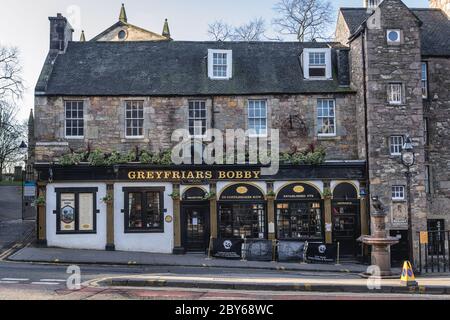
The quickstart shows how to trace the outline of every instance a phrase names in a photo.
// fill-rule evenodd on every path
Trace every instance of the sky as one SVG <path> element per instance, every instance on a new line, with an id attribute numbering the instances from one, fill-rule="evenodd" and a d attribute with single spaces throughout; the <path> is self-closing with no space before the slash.
<path id="1" fill-rule="evenodd" d="M 129 0 L 0 0 L 0 7 L 2 12 L 0 22 L 0 45 L 13 46 L 19 49 L 26 89 L 23 99 L 19 102 L 20 108 L 18 116 L 22 119 L 26 119 L 34 105 L 34 89 L 49 48 L 49 24 L 48 17 L 61 13 L 68 18 L 75 30 L 74 40 L 79 40 L 81 30 L 85 30 L 87 41 L 118 21 L 121 3 L 125 3 L 128 18 L 128 22 L 154 32 L 161 33 L 165 17 L 169 20 L 172 37 L 176 40 L 208 40 L 207 30 L 208 24 L 216 20 L 222 20 L 233 25 L 240 25 L 253 18 L 262 17 L 270 23 L 274 16 L 273 6 L 278 0 Z M 364 0 L 336 0 L 332 2 L 336 10 L 340 7 L 361 7 Z M 403 0 L 410 7 L 428 7 L 428 0 Z"/>

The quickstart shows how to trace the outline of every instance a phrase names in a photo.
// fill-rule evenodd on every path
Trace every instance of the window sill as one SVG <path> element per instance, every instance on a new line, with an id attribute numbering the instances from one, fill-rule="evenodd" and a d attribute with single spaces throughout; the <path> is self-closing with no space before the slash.
<path id="1" fill-rule="evenodd" d="M 335 134 L 329 134 L 331 135 L 325 134 L 318 134 L 318 139 L 325 140 L 332 140 L 337 138 L 339 137 Z"/>
<path id="2" fill-rule="evenodd" d="M 141 140 L 145 139 L 145 136 L 125 136 L 125 139 L 128 140 Z"/>
<path id="3" fill-rule="evenodd" d="M 82 235 L 84 234 L 89 235 L 93 235 L 98 233 L 95 231 L 57 231 L 56 234 L 59 235 Z"/>
<path id="4" fill-rule="evenodd" d="M 233 78 L 231 77 L 209 77 L 210 80 L 230 80 Z"/>
<path id="5" fill-rule="evenodd" d="M 65 139 L 70 140 L 84 140 L 85 137 L 83 136 L 65 136 Z"/>
<path id="6" fill-rule="evenodd" d="M 160 229 L 156 230 L 126 230 L 125 228 L 124 233 L 127 234 L 149 234 L 160 233 L 164 233 L 164 230 Z"/>
<path id="7" fill-rule="evenodd" d="M 392 202 L 395 203 L 406 203 L 407 202 L 406 199 L 392 199 Z"/>

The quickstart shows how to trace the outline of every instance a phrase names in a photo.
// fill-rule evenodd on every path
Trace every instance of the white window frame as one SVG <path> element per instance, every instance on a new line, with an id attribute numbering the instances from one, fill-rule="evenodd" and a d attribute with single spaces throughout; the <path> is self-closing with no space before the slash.
<path id="1" fill-rule="evenodd" d="M 85 123 L 84 119 L 85 117 L 85 102 L 82 100 L 65 100 L 64 103 L 64 135 L 66 139 L 84 139 L 86 127 L 85 129 Z M 82 103 L 82 106 L 83 118 L 67 118 L 67 103 Z M 68 120 L 73 121 L 79 121 L 81 120 L 83 124 L 83 135 L 67 135 L 67 122 Z"/>
<path id="2" fill-rule="evenodd" d="M 427 62 L 422 62 L 421 65 L 421 81 L 422 97 L 423 99 L 427 99 L 428 97 L 428 66 Z M 425 71 L 424 69 L 425 67 Z"/>
<path id="3" fill-rule="evenodd" d="M 331 52 L 331 48 L 307 48 L 303 50 L 303 61 L 304 77 L 305 79 L 316 80 L 328 80 L 332 79 L 332 71 Z M 316 77 L 310 76 L 309 71 L 310 65 L 309 56 L 310 58 L 310 53 L 324 53 L 325 55 L 325 76 L 323 77 Z"/>
<path id="4" fill-rule="evenodd" d="M 144 105 L 144 101 L 142 100 L 125 100 L 124 103 L 124 108 L 125 112 L 124 119 L 125 119 L 124 123 L 125 129 L 125 138 L 128 139 L 143 139 L 145 136 L 145 131 L 144 133 L 145 125 L 144 127 L 145 122 Z M 127 128 L 128 130 L 127 121 L 128 120 L 137 120 L 134 118 L 128 118 L 127 115 L 127 105 L 129 102 L 134 103 L 142 103 L 142 110 L 143 114 L 142 121 L 142 135 L 128 135 Z M 138 121 L 141 118 L 137 118 Z"/>
<path id="5" fill-rule="evenodd" d="M 267 137 L 268 135 L 268 118 L 267 120 L 268 114 L 268 104 L 267 99 L 249 99 L 247 102 L 247 126 L 248 130 L 251 130 L 250 125 L 250 119 L 265 119 L 265 133 L 252 133 L 250 132 L 249 136 L 252 137 Z M 250 103 L 253 102 L 264 102 L 265 106 L 265 112 L 264 117 L 250 117 Z"/>
<path id="6" fill-rule="evenodd" d="M 335 137 L 337 134 L 336 112 L 336 101 L 335 99 L 321 98 L 322 99 L 317 99 L 317 106 L 316 104 L 317 112 L 317 133 L 318 137 Z M 333 118 L 334 128 L 334 132 L 332 133 L 320 133 L 321 128 L 319 124 L 319 119 L 330 119 Z M 328 102 L 327 103 L 328 109 L 328 114 L 327 116 L 321 115 L 323 116 L 319 116 L 319 102 L 323 102 L 324 101 Z M 333 116 L 329 116 L 329 104 L 331 100 L 333 103 Z"/>
<path id="7" fill-rule="evenodd" d="M 398 135 L 394 135 L 389 137 L 389 145 L 390 155 L 395 156 L 400 156 L 403 148 L 404 142 L 404 136 Z M 393 149 L 398 149 L 400 151 L 396 152 L 395 150 L 393 152 Z M 401 140 L 396 140 L 399 139 Z"/>
<path id="8" fill-rule="evenodd" d="M 232 56 L 232 50 L 231 50 L 230 50 L 208 49 L 208 76 L 210 79 L 219 80 L 228 80 L 232 78 L 232 73 L 233 69 L 232 64 L 233 61 Z M 214 76 L 214 54 L 226 54 L 227 60 L 227 66 L 226 77 Z"/>
<path id="9" fill-rule="evenodd" d="M 390 44 L 400 44 L 402 40 L 402 31 L 399 29 L 387 29 L 386 34 L 387 43 Z M 394 32 L 398 34 L 398 40 L 394 41 L 393 41 L 389 39 L 389 34 L 392 32 Z"/>
<path id="10" fill-rule="evenodd" d="M 208 123 L 208 108 L 206 102 L 206 100 L 201 100 L 195 99 L 197 100 L 189 100 L 188 103 L 188 127 L 189 137 L 192 138 L 202 138 L 202 139 L 207 137 Z M 191 134 L 190 129 L 190 124 L 191 118 L 195 122 L 197 118 L 195 116 L 193 117 L 190 116 L 190 107 L 191 103 L 203 103 L 205 108 L 205 117 L 203 118 L 201 117 L 197 119 L 201 120 L 205 120 L 205 134 L 197 135 L 195 133 L 195 124 L 194 127 L 194 134 Z M 202 128 L 203 130 L 203 126 L 202 124 Z"/>
<path id="11" fill-rule="evenodd" d="M 399 105 L 403 104 L 403 98 L 404 100 L 403 93 L 403 84 L 401 83 L 389 83 L 388 86 L 388 100 L 389 104 L 394 105 Z M 394 87 L 395 87 L 400 90 L 399 93 L 396 89 L 396 92 L 394 92 Z M 399 94 L 399 99 L 400 100 L 396 99 Z"/>
<path id="12" fill-rule="evenodd" d="M 401 201 L 405 200 L 406 196 L 405 195 L 405 186 L 401 185 L 395 185 L 391 187 L 391 194 L 392 200 L 397 201 Z M 401 195 L 402 193 L 402 197 Z"/>

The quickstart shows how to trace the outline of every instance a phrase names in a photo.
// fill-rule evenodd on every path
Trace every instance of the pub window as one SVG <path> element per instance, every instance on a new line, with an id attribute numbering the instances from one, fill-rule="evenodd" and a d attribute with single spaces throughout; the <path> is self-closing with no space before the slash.
<path id="1" fill-rule="evenodd" d="M 84 105 L 83 101 L 65 101 L 65 136 L 69 138 L 84 138 Z"/>
<path id="2" fill-rule="evenodd" d="M 164 232 L 164 207 L 163 202 L 164 188 L 124 188 L 125 204 L 124 213 L 125 211 L 125 232 Z"/>
<path id="3" fill-rule="evenodd" d="M 421 81 L 422 95 L 423 99 L 427 99 L 428 97 L 428 67 L 426 62 L 422 62 L 421 67 Z"/>
<path id="4" fill-rule="evenodd" d="M 248 129 L 252 132 L 251 135 L 262 136 L 267 136 L 267 100 L 248 100 Z"/>
<path id="5" fill-rule="evenodd" d="M 189 101 L 189 108 L 188 112 L 189 112 L 188 118 L 189 134 L 194 137 L 201 137 L 205 136 L 207 128 L 206 102 L 202 100 L 198 101 L 197 100 L 193 101 Z"/>
<path id="6" fill-rule="evenodd" d="M 76 233 L 96 233 L 96 215 L 98 212 L 96 204 L 97 193 L 98 189 L 96 188 L 58 188 L 55 189 L 57 197 L 57 209 L 55 212 L 57 216 L 57 233 L 62 234 L 67 233 L 71 234 Z"/>
<path id="7" fill-rule="evenodd" d="M 402 136 L 391 136 L 390 139 L 390 154 L 394 156 L 398 156 L 401 155 L 402 150 L 404 143 L 404 137 Z"/>
<path id="8" fill-rule="evenodd" d="M 322 235 L 321 206 L 320 202 L 286 202 L 286 203 L 277 203 L 277 215 L 278 237 L 281 239 L 322 239 Z"/>
<path id="9" fill-rule="evenodd" d="M 135 138 L 144 136 L 143 130 L 144 116 L 143 105 L 143 101 L 126 101 L 126 115 L 125 119 L 126 123 L 126 137 Z"/>
<path id="10" fill-rule="evenodd" d="M 388 86 L 388 102 L 391 104 L 402 104 L 403 100 L 402 84 L 400 83 L 390 83 Z"/>
<path id="11" fill-rule="evenodd" d="M 265 217 L 265 204 L 239 203 L 224 203 L 219 205 L 220 236 L 224 238 L 241 238 L 264 239 L 266 234 L 265 225 L 266 224 Z"/>
<path id="12" fill-rule="evenodd" d="M 318 129 L 318 136 L 336 136 L 335 108 L 335 100 L 331 99 L 318 99 L 317 104 Z"/>
<path id="13" fill-rule="evenodd" d="M 403 186 L 392 186 L 392 200 L 405 200 L 405 187 Z"/>

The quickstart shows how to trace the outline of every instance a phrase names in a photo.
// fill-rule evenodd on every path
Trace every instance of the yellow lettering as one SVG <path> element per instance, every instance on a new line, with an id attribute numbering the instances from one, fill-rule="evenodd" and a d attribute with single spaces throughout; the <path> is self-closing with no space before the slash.
<path id="1" fill-rule="evenodd" d="M 140 180 L 145 180 L 145 173 L 146 172 L 140 171 L 136 174 L 138 174 L 137 179 Z"/>
<path id="2" fill-rule="evenodd" d="M 241 171 L 237 171 L 235 175 L 236 178 L 238 179 L 242 179 L 243 177 L 243 172 Z"/>
<path id="3" fill-rule="evenodd" d="M 166 171 L 165 173 L 164 171 L 164 177 L 165 179 L 169 179 L 171 176 L 171 172 L 170 171 Z"/>
<path id="4" fill-rule="evenodd" d="M 192 171 L 189 171 L 187 175 L 187 179 L 194 179 L 194 175 Z"/>
<path id="5" fill-rule="evenodd" d="M 212 172 L 210 171 L 206 171 L 205 174 L 205 178 L 208 179 L 212 179 Z"/>
<path id="6" fill-rule="evenodd" d="M 180 172 L 178 171 L 173 171 L 172 174 L 174 179 L 181 179 Z"/>
<path id="7" fill-rule="evenodd" d="M 235 175 L 235 173 L 231 171 L 227 173 L 227 178 L 230 179 L 234 179 Z"/>
<path id="8" fill-rule="evenodd" d="M 147 171 L 146 179 L 149 180 L 155 179 L 154 178 L 154 176 L 152 171 Z"/>
<path id="9" fill-rule="evenodd" d="M 251 179 L 252 177 L 252 173 L 249 171 L 245 171 L 245 179 Z"/>
<path id="10" fill-rule="evenodd" d="M 136 173 L 135 171 L 131 171 L 128 173 L 128 177 L 131 181 L 132 180 L 136 179 Z"/>
<path id="11" fill-rule="evenodd" d="M 226 173 L 224 171 L 220 171 L 219 174 L 219 179 L 225 179 L 226 177 Z"/>
<path id="12" fill-rule="evenodd" d="M 204 179 L 204 173 L 201 171 L 197 171 L 196 174 L 196 178 L 199 179 Z"/>
<path id="13" fill-rule="evenodd" d="M 159 180 L 160 180 L 162 176 L 163 172 L 159 171 L 156 172 L 157 178 Z"/>
<path id="14" fill-rule="evenodd" d="M 260 177 L 260 172 L 258 171 L 253 171 L 254 177 L 255 179 L 259 179 Z"/>

